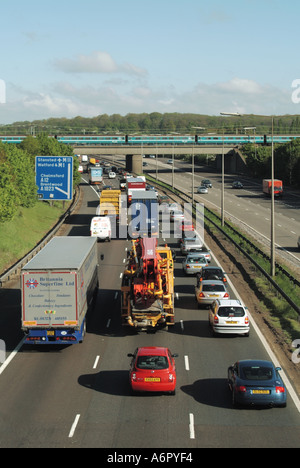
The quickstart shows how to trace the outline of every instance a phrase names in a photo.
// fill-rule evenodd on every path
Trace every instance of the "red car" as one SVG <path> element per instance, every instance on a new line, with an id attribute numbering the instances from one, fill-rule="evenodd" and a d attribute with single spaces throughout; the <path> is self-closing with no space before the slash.
<path id="1" fill-rule="evenodd" d="M 135 354 L 128 354 L 128 357 L 132 357 L 131 367 L 129 374 L 130 384 L 133 392 L 168 392 L 174 395 L 176 388 L 176 377 L 175 362 L 174 358 L 178 356 L 177 354 L 172 354 L 168 348 L 160 347 L 141 347 L 136 349 Z"/>

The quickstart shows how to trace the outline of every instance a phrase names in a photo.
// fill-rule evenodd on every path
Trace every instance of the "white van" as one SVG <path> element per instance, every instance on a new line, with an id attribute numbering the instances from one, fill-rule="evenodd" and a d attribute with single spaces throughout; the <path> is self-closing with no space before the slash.
<path id="1" fill-rule="evenodd" d="M 97 237 L 98 240 L 106 240 L 110 241 L 111 239 L 111 221 L 109 217 L 105 216 L 98 216 L 93 218 L 91 222 L 90 231 L 91 237 Z"/>

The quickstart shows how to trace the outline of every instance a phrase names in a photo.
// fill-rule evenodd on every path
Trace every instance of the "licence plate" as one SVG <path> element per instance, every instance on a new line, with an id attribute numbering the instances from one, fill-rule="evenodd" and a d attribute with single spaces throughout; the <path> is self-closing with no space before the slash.
<path id="1" fill-rule="evenodd" d="M 226 324 L 236 324 L 239 322 L 235 321 L 226 321 Z"/>
<path id="2" fill-rule="evenodd" d="M 254 394 L 270 394 L 270 390 L 252 390 L 251 393 Z"/>
<path id="3" fill-rule="evenodd" d="M 55 332 L 53 331 L 47 331 L 47 336 L 55 336 Z"/>
<path id="4" fill-rule="evenodd" d="M 145 380 L 144 378 L 145 382 L 160 382 L 160 378 L 145 378 Z"/>
<path id="5" fill-rule="evenodd" d="M 209 294 L 209 297 L 218 297 L 218 295 L 216 294 Z"/>

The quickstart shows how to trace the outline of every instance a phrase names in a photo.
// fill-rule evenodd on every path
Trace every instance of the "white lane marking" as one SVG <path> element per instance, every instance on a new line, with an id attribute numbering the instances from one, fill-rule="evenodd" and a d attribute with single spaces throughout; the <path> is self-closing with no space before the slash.
<path id="1" fill-rule="evenodd" d="M 195 439 L 194 421 L 194 416 L 191 412 L 189 415 L 189 425 L 190 439 Z"/>
<path id="2" fill-rule="evenodd" d="M 98 365 L 100 358 L 100 356 L 97 356 L 95 360 L 95 362 L 93 368 L 94 369 L 96 369 Z"/>
<path id="3" fill-rule="evenodd" d="M 185 365 L 185 369 L 188 371 L 190 370 L 189 365 L 189 360 L 188 356 L 184 356 Z"/>
<path id="4" fill-rule="evenodd" d="M 69 434 L 69 438 L 72 438 L 73 437 L 77 426 L 80 418 L 80 414 L 77 414 L 74 422 L 72 426 Z"/>

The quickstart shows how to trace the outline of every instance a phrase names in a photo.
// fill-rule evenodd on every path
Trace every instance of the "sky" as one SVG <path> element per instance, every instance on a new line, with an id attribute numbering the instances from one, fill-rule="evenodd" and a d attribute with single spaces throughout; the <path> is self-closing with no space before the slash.
<path id="1" fill-rule="evenodd" d="M 222 112 L 269 115 L 300 114 L 300 63 L 299 58 L 300 30 L 299 26 L 300 4 L 298 0 L 139 0 L 52 0 L 48 2 L 33 0 L 1 0 L 0 7 L 0 124 L 56 117 L 93 117 L 103 114 L 149 113 L 154 112 L 166 113 L 173 112 L 218 115 Z"/>

